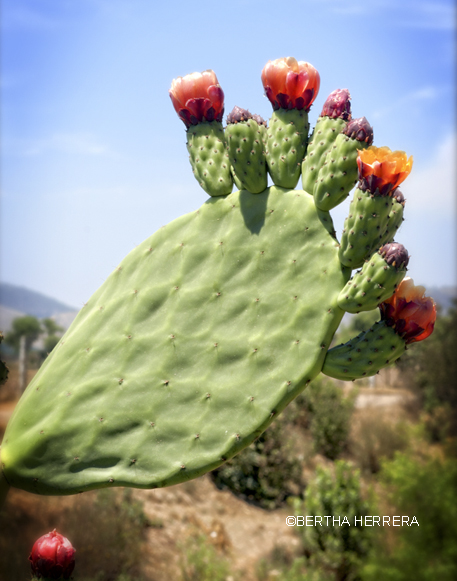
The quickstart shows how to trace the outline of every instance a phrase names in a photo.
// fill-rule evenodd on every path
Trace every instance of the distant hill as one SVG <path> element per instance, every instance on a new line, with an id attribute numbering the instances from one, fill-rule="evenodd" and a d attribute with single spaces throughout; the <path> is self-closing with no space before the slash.
<path id="1" fill-rule="evenodd" d="M 457 287 L 448 286 L 450 287 L 426 287 L 426 296 L 431 296 L 435 300 L 436 304 L 442 308 L 442 313 L 445 314 L 452 305 L 453 299 L 457 299 Z"/>
<path id="2" fill-rule="evenodd" d="M 38 292 L 30 290 L 26 288 L 7 283 L 0 283 L 0 305 L 8 309 L 36 317 L 40 319 L 45 318 L 52 317 L 60 313 L 64 313 L 79 310 L 74 307 L 63 303 Z"/>

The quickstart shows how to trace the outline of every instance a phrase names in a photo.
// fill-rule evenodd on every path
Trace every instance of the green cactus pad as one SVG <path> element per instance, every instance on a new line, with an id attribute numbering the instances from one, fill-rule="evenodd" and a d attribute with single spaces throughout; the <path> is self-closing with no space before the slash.
<path id="1" fill-rule="evenodd" d="M 382 244 L 384 242 L 382 236 L 387 229 L 387 225 L 392 207 L 392 198 L 388 196 L 374 196 L 368 191 L 363 191 L 356 189 L 350 205 L 349 216 L 346 218 L 342 235 L 339 256 L 342 263 L 353 269 L 360 268 Z"/>
<path id="2" fill-rule="evenodd" d="M 371 327 L 346 343 L 330 349 L 327 354 L 322 371 L 325 375 L 342 380 L 353 380 L 374 375 L 381 369 L 397 360 L 404 352 L 406 348 L 406 343 L 392 328 L 386 325 L 384 321 L 379 321 Z"/>
<path id="3" fill-rule="evenodd" d="M 406 268 L 399 269 L 395 266 L 389 265 L 379 253 L 375 253 L 352 278 L 341 291 L 338 298 L 338 305 L 344 310 L 351 313 L 356 313 L 375 309 L 380 303 L 391 297 L 394 293 L 397 286 L 403 279 L 407 272 Z"/>
<path id="4" fill-rule="evenodd" d="M 276 185 L 286 188 L 294 188 L 297 184 L 300 175 L 302 162 L 306 152 L 309 127 L 307 111 L 294 109 L 289 110 L 279 109 L 273 112 L 267 131 L 266 150 L 265 152 L 268 166 L 268 170 L 273 181 Z"/>
<path id="5" fill-rule="evenodd" d="M 229 194 L 233 188 L 232 176 L 230 170 L 230 164 L 226 150 L 226 145 L 223 127 L 220 122 L 214 121 L 212 122 L 202 122 L 196 125 L 191 125 L 187 131 L 187 148 L 189 153 L 189 157 L 194 175 L 201 187 L 211 196 L 221 196 Z"/>
<path id="6" fill-rule="evenodd" d="M 366 142 L 351 138 L 341 132 L 336 138 L 333 144 L 326 154 L 324 163 L 320 169 L 313 193 L 317 207 L 323 210 L 329 211 L 344 200 L 357 182 L 358 174 L 357 161 L 358 151 L 369 147 Z"/>
<path id="7" fill-rule="evenodd" d="M 305 158 L 302 164 L 302 186 L 304 190 L 313 195 L 314 188 L 318 175 L 318 173 L 325 160 L 325 154 L 333 144 L 339 133 L 343 130 L 348 122 L 340 118 L 335 119 L 324 116 L 317 119 L 316 125 L 309 141 Z"/>
<path id="8" fill-rule="evenodd" d="M 266 129 L 264 125 L 259 125 L 253 118 L 246 121 L 234 123 L 227 125 L 225 132 L 228 153 L 236 186 L 241 189 L 245 189 L 252 193 L 258 193 L 263 192 L 266 188 L 268 179 L 266 162 L 264 152 L 264 140 Z"/>
<path id="9" fill-rule="evenodd" d="M 42 494 L 69 494 L 104 486 L 158 487 L 182 482 L 211 470 L 252 442 L 282 409 L 320 372 L 329 343 L 344 313 L 337 305 L 337 295 L 351 274 L 340 264 L 330 214 L 316 210 L 313 199 L 304 192 L 272 187 L 257 195 L 244 191 L 208 200 L 199 210 L 173 221 L 132 251 L 87 303 L 28 387 L 8 424 L 2 449 L 3 470 L 9 485 Z"/>

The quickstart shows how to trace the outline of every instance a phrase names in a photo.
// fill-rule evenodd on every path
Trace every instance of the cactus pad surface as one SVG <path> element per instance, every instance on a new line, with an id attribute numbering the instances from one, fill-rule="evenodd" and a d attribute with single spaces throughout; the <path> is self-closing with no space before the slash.
<path id="1" fill-rule="evenodd" d="M 317 211 L 311 196 L 302 191 L 290 191 L 274 186 L 255 196 L 244 190 L 222 198 L 211 198 L 197 211 L 175 220 L 132 251 L 88 302 L 28 388 L 9 425 L 2 450 L 3 469 L 10 485 L 45 494 L 73 493 L 95 487 L 114 485 L 153 487 L 176 483 L 203 474 L 239 451 L 263 431 L 279 411 L 320 372 L 330 342 L 344 312 L 337 306 L 338 293 L 351 273 L 340 264 L 329 213 Z"/>

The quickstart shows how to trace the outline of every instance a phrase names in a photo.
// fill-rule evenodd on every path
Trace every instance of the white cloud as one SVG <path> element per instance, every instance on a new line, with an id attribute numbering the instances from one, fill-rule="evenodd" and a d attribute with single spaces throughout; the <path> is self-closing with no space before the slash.
<path id="1" fill-rule="evenodd" d="M 434 153 L 428 165 L 418 168 L 413 166 L 411 174 L 400 188 L 407 199 L 406 210 L 416 210 L 449 215 L 455 213 L 455 171 L 456 147 L 456 136 L 451 134 L 445 139 Z"/>

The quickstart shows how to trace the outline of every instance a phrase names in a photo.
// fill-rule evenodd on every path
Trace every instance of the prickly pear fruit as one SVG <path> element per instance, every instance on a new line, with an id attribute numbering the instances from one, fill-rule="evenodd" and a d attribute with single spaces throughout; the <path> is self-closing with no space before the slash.
<path id="1" fill-rule="evenodd" d="M 380 305 L 381 317 L 383 321 L 405 340 L 407 344 L 424 340 L 433 332 L 436 316 L 436 305 L 432 298 L 425 296 L 425 290 L 423 286 L 414 286 L 414 281 L 407 276 L 398 286 L 394 294 Z"/>
<path id="2" fill-rule="evenodd" d="M 412 156 L 408 160 L 405 152 L 393 151 L 386 147 L 379 148 L 372 146 L 360 151 L 357 159 L 359 183 L 350 206 L 350 213 L 345 222 L 339 255 L 342 263 L 353 268 L 360 268 L 364 261 L 369 259 L 372 253 L 391 237 L 391 232 L 388 225 L 394 203 L 397 212 L 402 204 L 392 197 L 396 189 L 409 174 L 412 167 Z M 395 226 L 398 222 L 399 216 L 392 219 Z"/>
<path id="3" fill-rule="evenodd" d="M 266 131 L 266 122 L 258 116 L 260 123 L 246 110 L 235 107 L 227 118 L 227 126 L 225 132 L 228 154 L 236 186 L 240 189 L 245 189 L 253 193 L 259 193 L 265 190 L 268 184 L 266 163 L 264 151 L 264 139 Z"/>
<path id="4" fill-rule="evenodd" d="M 292 189 L 296 186 L 300 176 L 301 168 L 301 163 L 306 151 L 309 127 L 308 114 L 302 110 L 287 110 L 281 109 L 272 113 L 267 131 L 266 149 L 265 153 L 270 175 L 275 184 L 282 187 Z"/>
<path id="5" fill-rule="evenodd" d="M 354 269 L 361 267 L 380 246 L 382 242 L 382 235 L 386 230 L 390 212 L 392 208 L 392 198 L 388 196 L 375 196 L 369 192 L 356 189 L 349 210 L 349 214 L 345 221 L 341 241 L 339 256 L 342 263 Z"/>
<path id="6" fill-rule="evenodd" d="M 213 71 L 209 70 L 202 73 L 195 73 L 174 79 L 169 94 L 176 112 L 187 128 L 187 147 L 193 172 L 201 187 L 211 196 L 227 195 L 232 191 L 233 183 L 228 158 L 223 128 L 221 123 L 224 110 L 224 94 Z"/>
<path id="7" fill-rule="evenodd" d="M 351 313 L 356 313 L 374 309 L 382 302 L 392 296 L 396 288 L 406 274 L 406 269 L 409 259 L 408 254 L 403 245 L 396 243 L 390 243 L 381 247 L 379 251 L 372 256 L 344 287 L 338 296 L 338 305 L 344 310 Z"/>
<path id="8" fill-rule="evenodd" d="M 298 181 L 301 170 L 301 164 L 305 155 L 308 139 L 309 126 L 308 117 L 308 112 L 319 90 L 320 80 L 318 72 L 308 63 L 302 61 L 298 62 L 293 57 L 288 57 L 268 62 L 264 68 L 261 77 L 266 95 L 272 104 L 274 111 L 270 120 L 265 152 L 268 165 L 268 170 L 274 183 L 279 186 L 287 188 L 294 188 Z"/>
<path id="9" fill-rule="evenodd" d="M 187 148 L 194 175 L 202 188 L 211 196 L 224 196 L 230 193 L 233 188 L 233 183 L 230 171 L 230 163 L 226 149 L 226 143 L 222 124 L 216 121 L 210 123 L 204 122 L 190 126 L 187 132 Z"/>
<path id="10" fill-rule="evenodd" d="M 60 534 L 54 529 L 53 531 L 40 537 L 34 544 L 29 558 L 33 575 L 48 580 L 69 579 L 75 567 L 75 550 L 69 540 Z"/>
<path id="11" fill-rule="evenodd" d="M 397 188 L 392 194 L 392 206 L 389 215 L 385 231 L 381 238 L 381 242 L 382 244 L 393 241 L 394 238 L 404 220 L 403 215 L 405 203 L 405 199 L 401 191 Z"/>
<path id="12" fill-rule="evenodd" d="M 347 89 L 337 90 L 331 93 L 324 104 L 321 114 L 317 120 L 316 125 L 309 141 L 305 158 L 302 164 L 302 186 L 304 190 L 312 194 L 319 170 L 324 162 L 326 153 L 334 142 L 338 134 L 343 130 L 351 116 L 350 95 Z"/>
<path id="13" fill-rule="evenodd" d="M 391 364 L 402 355 L 408 344 L 426 339 L 433 331 L 436 318 L 436 306 L 433 300 L 429 297 L 424 296 L 425 289 L 419 286 L 415 288 L 413 280 L 407 276 L 398 286 L 393 296 L 380 304 L 381 320 L 368 329 L 346 343 L 333 348 L 328 351 L 322 371 L 326 375 L 339 379 L 348 380 L 373 375 L 387 365 Z"/>
<path id="14" fill-rule="evenodd" d="M 364 118 L 350 120 L 342 131 L 336 138 L 333 144 L 326 154 L 324 162 L 319 170 L 313 192 L 316 206 L 323 210 L 329 211 L 344 200 L 357 182 L 358 171 L 356 163 L 358 152 L 372 144 L 373 138 L 373 131 L 368 121 Z"/>
<path id="15" fill-rule="evenodd" d="M 375 375 L 381 369 L 398 359 L 405 351 L 405 342 L 396 332 L 383 321 L 379 321 L 368 330 L 363 332 L 346 343 L 329 350 L 323 367 L 322 372 L 331 377 L 348 381 L 363 377 Z"/>

